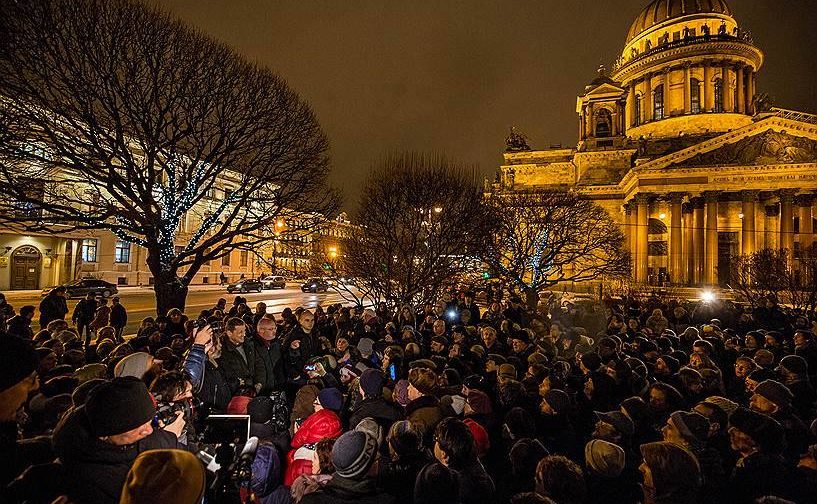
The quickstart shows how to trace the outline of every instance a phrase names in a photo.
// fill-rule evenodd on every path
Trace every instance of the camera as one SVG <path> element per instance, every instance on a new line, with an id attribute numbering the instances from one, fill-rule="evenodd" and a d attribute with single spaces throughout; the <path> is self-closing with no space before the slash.
<path id="1" fill-rule="evenodd" d="M 185 417 L 190 417 L 189 404 L 185 401 L 180 401 L 176 402 L 167 402 L 169 403 L 162 402 L 158 403 L 157 410 L 154 420 L 157 427 L 161 425 L 164 426 L 168 425 L 174 422 L 178 412 L 182 412 Z"/>

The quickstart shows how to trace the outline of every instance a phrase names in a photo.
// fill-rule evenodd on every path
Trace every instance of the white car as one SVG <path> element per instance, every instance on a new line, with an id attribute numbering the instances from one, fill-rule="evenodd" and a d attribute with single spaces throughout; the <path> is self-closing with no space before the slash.
<path id="1" fill-rule="evenodd" d="M 283 289 L 286 287 L 286 280 L 284 277 L 276 275 L 270 275 L 261 278 L 260 280 L 262 283 L 264 289 L 274 289 L 278 288 Z"/>

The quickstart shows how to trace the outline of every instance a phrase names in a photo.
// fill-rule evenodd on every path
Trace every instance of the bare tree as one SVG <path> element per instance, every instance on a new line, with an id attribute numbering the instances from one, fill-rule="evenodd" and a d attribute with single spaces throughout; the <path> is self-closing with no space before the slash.
<path id="1" fill-rule="evenodd" d="M 619 227 L 605 210 L 588 199 L 572 191 L 548 190 L 546 191 L 505 193 L 491 195 L 488 202 L 497 229 L 482 249 L 484 261 L 505 281 L 519 287 L 525 294 L 528 306 L 533 309 L 537 308 L 540 291 L 563 282 L 578 282 L 599 279 L 603 277 L 621 277 L 629 275 L 629 256 L 624 250 L 625 239 Z"/>
<path id="2" fill-rule="evenodd" d="M 40 2 L 23 0 L 0 5 L 0 193 L 0 223 L 22 230 L 55 233 L 81 229 L 109 230 L 120 239 L 147 248 L 147 264 L 154 278 L 158 313 L 184 305 L 188 286 L 202 265 L 240 248 L 251 249 L 272 235 L 275 220 L 282 217 L 298 223 L 304 233 L 336 208 L 336 193 L 326 188 L 328 144 L 310 108 L 279 76 L 240 57 L 231 49 L 186 26 L 163 11 L 129 0 L 49 0 Z"/>
<path id="3" fill-rule="evenodd" d="M 362 290 L 371 294 L 373 301 L 386 301 L 392 303 L 416 303 L 429 301 L 464 268 L 487 238 L 489 223 L 482 201 L 481 186 L 474 170 L 439 156 L 409 152 L 388 156 L 371 171 L 362 188 L 358 213 L 360 229 L 353 232 L 345 251 L 344 266 L 347 273 Z"/>
<path id="4" fill-rule="evenodd" d="M 730 280 L 730 286 L 753 307 L 762 306 L 766 299 L 770 296 L 778 298 L 789 282 L 789 272 L 787 254 L 787 250 L 781 249 L 764 248 L 748 254 L 734 256 L 731 261 Z"/>

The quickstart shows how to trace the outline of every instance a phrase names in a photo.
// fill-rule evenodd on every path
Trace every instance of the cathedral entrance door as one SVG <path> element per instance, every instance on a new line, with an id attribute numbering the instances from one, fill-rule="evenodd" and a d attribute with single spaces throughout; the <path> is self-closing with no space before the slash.
<path id="1" fill-rule="evenodd" d="M 717 269 L 718 283 L 721 287 L 725 287 L 729 284 L 730 280 L 731 265 L 732 257 L 738 253 L 738 232 L 718 232 L 718 260 Z"/>
<path id="2" fill-rule="evenodd" d="M 39 278 L 41 266 L 41 254 L 34 246 L 26 245 L 15 250 L 12 255 L 12 262 L 10 288 L 13 290 L 31 290 L 39 288 Z"/>

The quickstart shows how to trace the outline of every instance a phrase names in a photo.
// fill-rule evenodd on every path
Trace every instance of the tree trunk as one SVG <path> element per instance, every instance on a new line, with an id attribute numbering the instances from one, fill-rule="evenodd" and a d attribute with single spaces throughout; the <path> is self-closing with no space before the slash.
<path id="1" fill-rule="evenodd" d="M 524 291 L 526 303 L 529 309 L 535 312 L 537 310 L 539 302 L 539 291 L 535 289 L 529 288 Z"/>
<path id="2" fill-rule="evenodd" d="M 147 264 L 154 278 L 154 288 L 156 304 L 156 312 L 158 316 L 164 316 L 171 308 L 177 308 L 184 311 L 186 299 L 188 292 L 188 286 L 186 281 L 178 276 L 178 268 L 172 268 L 170 269 L 163 267 L 159 259 L 159 254 L 151 250 L 148 250 Z"/>

